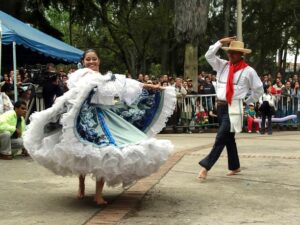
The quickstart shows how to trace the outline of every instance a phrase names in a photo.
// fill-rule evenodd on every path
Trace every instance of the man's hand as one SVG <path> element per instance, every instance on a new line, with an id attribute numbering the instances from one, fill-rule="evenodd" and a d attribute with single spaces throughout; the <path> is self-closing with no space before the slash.
<path id="1" fill-rule="evenodd" d="M 21 130 L 17 128 L 16 131 L 18 137 L 21 137 L 22 135 L 22 134 Z"/>
<path id="2" fill-rule="evenodd" d="M 230 44 L 231 41 L 235 41 L 236 40 L 236 36 L 232 36 L 234 37 L 226 37 L 219 40 L 223 46 L 225 44 Z"/>

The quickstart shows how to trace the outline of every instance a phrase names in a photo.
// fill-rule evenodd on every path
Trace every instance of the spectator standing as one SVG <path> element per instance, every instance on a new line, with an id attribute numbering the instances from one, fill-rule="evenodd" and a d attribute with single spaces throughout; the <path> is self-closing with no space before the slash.
<path id="1" fill-rule="evenodd" d="M 171 86 L 175 86 L 175 79 L 173 77 L 169 77 L 169 85 Z"/>
<path id="2" fill-rule="evenodd" d="M 272 116 L 274 112 L 275 103 L 275 99 L 271 92 L 271 87 L 266 86 L 264 89 L 264 93 L 260 99 L 259 101 L 260 105 L 260 110 L 262 118 L 261 123 L 261 134 L 265 134 L 266 117 L 268 120 L 268 134 L 271 135 L 272 133 Z"/>
<path id="3" fill-rule="evenodd" d="M 215 94 L 215 89 L 212 83 L 211 82 L 210 77 L 208 76 L 205 77 L 204 90 L 204 94 L 206 95 L 210 95 Z M 210 96 L 206 97 L 206 101 L 205 102 L 207 111 L 212 111 L 213 107 L 213 103 L 212 98 L 213 97 Z"/>
<path id="4" fill-rule="evenodd" d="M 1 88 L 2 92 L 3 92 L 11 99 L 13 99 L 14 94 L 13 91 L 13 84 L 11 82 L 9 75 L 5 74 L 4 75 L 4 82 L 5 82 L 2 86 L 2 90 Z"/>
<path id="5" fill-rule="evenodd" d="M 5 81 L 4 81 L 0 83 L 0 115 L 8 111 L 14 110 L 12 109 L 14 108 L 9 97 L 7 96 L 5 92 L 2 92 L 2 87 L 5 83 Z"/>
<path id="6" fill-rule="evenodd" d="M 184 131 L 184 132 L 191 133 L 190 126 L 192 120 L 194 116 L 194 112 L 195 100 L 192 98 L 184 98 L 183 101 L 181 117 L 183 125 L 185 126 Z M 193 95 L 197 93 L 193 90 L 193 82 L 191 79 L 187 79 L 187 81 L 184 81 L 184 86 L 183 86 L 186 90 L 187 95 Z"/>
<path id="7" fill-rule="evenodd" d="M 268 74 L 265 74 L 263 77 L 262 83 L 263 81 L 263 86 L 266 87 L 268 86 L 269 77 Z"/>
<path id="8" fill-rule="evenodd" d="M 213 84 L 215 91 L 216 89 L 216 83 L 217 85 L 216 74 L 214 70 L 211 76 L 211 83 Z"/>
<path id="9" fill-rule="evenodd" d="M 146 74 L 144 77 L 144 83 L 146 83 L 150 80 L 149 75 Z"/>
<path id="10" fill-rule="evenodd" d="M 283 100 L 282 98 L 283 104 L 283 117 L 292 114 L 292 99 L 293 91 L 291 87 L 291 82 L 289 81 L 287 81 L 284 88 L 283 87 L 282 92 Z"/>
<path id="11" fill-rule="evenodd" d="M 68 77 L 67 75 L 63 75 L 62 77 L 62 81 L 63 87 L 62 85 L 63 89 L 63 93 L 67 92 L 69 90 L 67 85 Z"/>
<path id="12" fill-rule="evenodd" d="M 177 105 L 173 115 L 172 118 L 173 126 L 177 126 L 180 122 L 181 115 L 183 102 L 184 97 L 187 95 L 187 91 L 185 89 L 182 84 L 183 82 L 181 78 L 176 78 L 175 83 L 175 88 L 177 101 Z M 175 129 L 176 131 L 176 128 Z"/>
<path id="13" fill-rule="evenodd" d="M 294 105 L 294 112 L 293 112 L 296 116 L 300 110 L 300 88 L 299 81 L 295 81 L 295 86 L 293 91 Z M 298 120 L 297 122 L 299 122 Z"/>
<path id="14" fill-rule="evenodd" d="M 141 72 L 138 76 L 138 79 L 137 80 L 142 83 L 144 83 L 144 76 Z"/>
<path id="15" fill-rule="evenodd" d="M 58 77 L 56 75 L 52 75 L 54 76 L 51 76 L 44 86 L 43 89 L 43 94 L 45 109 L 50 108 L 53 104 L 56 98 L 62 95 L 63 94 L 61 89 L 59 85 Z"/>

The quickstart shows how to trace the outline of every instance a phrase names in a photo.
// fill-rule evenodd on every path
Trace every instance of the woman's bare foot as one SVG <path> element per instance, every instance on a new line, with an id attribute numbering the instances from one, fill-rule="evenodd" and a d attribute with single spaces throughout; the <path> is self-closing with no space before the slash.
<path id="1" fill-rule="evenodd" d="M 95 196 L 94 201 L 95 201 L 97 205 L 106 205 L 107 203 L 108 202 L 104 200 L 102 196 Z"/>
<path id="2" fill-rule="evenodd" d="M 84 198 L 85 194 L 84 191 L 83 191 L 79 189 L 78 191 L 77 198 L 78 200 L 79 198 L 79 200 Z"/>
<path id="3" fill-rule="evenodd" d="M 96 191 L 95 195 L 94 200 L 95 201 L 97 205 L 106 205 L 107 203 L 108 202 L 104 200 L 102 194 L 103 189 L 104 185 L 104 180 L 103 178 L 96 181 Z"/>
<path id="4" fill-rule="evenodd" d="M 241 173 L 241 169 L 239 168 L 235 170 L 233 170 L 225 175 L 229 176 L 233 176 L 239 173 L 240 171 Z"/>
<path id="5" fill-rule="evenodd" d="M 81 175 L 79 177 L 79 187 L 78 192 L 77 199 L 83 199 L 85 195 L 85 176 Z"/>
<path id="6" fill-rule="evenodd" d="M 207 177 L 208 171 L 204 168 L 202 168 L 198 175 L 198 179 L 205 180 Z"/>

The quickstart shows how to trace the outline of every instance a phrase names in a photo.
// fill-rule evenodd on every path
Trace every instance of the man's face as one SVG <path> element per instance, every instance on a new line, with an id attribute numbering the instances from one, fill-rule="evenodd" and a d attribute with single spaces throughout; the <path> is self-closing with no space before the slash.
<path id="1" fill-rule="evenodd" d="M 264 77 L 264 81 L 268 81 L 269 78 L 268 75 L 265 75 Z"/>
<path id="2" fill-rule="evenodd" d="M 238 62 L 242 59 L 243 54 L 242 52 L 232 51 L 228 51 L 227 54 L 229 61 L 234 64 Z"/>
<path id="3" fill-rule="evenodd" d="M 182 83 L 182 80 L 180 79 L 176 79 L 176 86 L 180 87 Z"/>
<path id="4" fill-rule="evenodd" d="M 296 75 L 293 75 L 293 79 L 294 81 L 298 81 L 298 75 L 294 74 Z"/>
<path id="5" fill-rule="evenodd" d="M 280 79 L 281 80 L 282 79 L 282 75 L 279 73 L 278 72 L 276 77 Z"/>
<path id="6" fill-rule="evenodd" d="M 143 81 L 144 79 L 144 78 L 143 74 L 139 74 L 138 79 L 138 80 Z"/>
<path id="7" fill-rule="evenodd" d="M 15 111 L 17 115 L 17 117 L 25 117 L 27 112 L 27 106 L 22 104 L 19 108 L 15 108 Z"/>
<path id="8" fill-rule="evenodd" d="M 163 81 L 167 81 L 168 83 L 169 77 L 168 79 L 168 75 L 163 75 Z"/>
<path id="9" fill-rule="evenodd" d="M 286 82 L 286 85 L 285 85 L 287 89 L 290 89 L 291 85 L 290 82 Z"/>

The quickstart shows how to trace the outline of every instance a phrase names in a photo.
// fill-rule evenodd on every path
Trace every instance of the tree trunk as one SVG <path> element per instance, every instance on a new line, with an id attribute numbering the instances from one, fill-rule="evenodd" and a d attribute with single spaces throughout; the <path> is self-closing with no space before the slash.
<path id="1" fill-rule="evenodd" d="M 299 41 L 296 45 L 296 51 L 294 61 L 294 68 L 293 69 L 295 75 L 297 72 L 297 60 L 299 52 Z"/>
<path id="2" fill-rule="evenodd" d="M 284 52 L 283 59 L 282 70 L 284 74 L 285 77 L 286 71 L 286 66 L 287 56 L 288 46 L 286 45 Z"/>
<path id="3" fill-rule="evenodd" d="M 193 86 L 194 90 L 197 90 L 198 80 L 197 81 L 198 73 L 198 46 L 194 44 L 190 43 L 187 43 L 185 46 L 185 52 L 184 71 L 184 78 L 186 79 L 188 78 L 193 80 Z"/>
<path id="4" fill-rule="evenodd" d="M 134 51 L 129 51 L 128 56 L 129 57 L 124 56 L 128 59 L 125 60 L 129 62 L 126 65 L 129 72 L 133 77 L 137 77 L 136 61 L 136 53 L 135 55 Z"/>
<path id="5" fill-rule="evenodd" d="M 278 71 L 280 71 L 281 73 L 282 69 L 282 62 L 283 52 L 284 48 L 280 48 L 278 51 Z"/>
<path id="6" fill-rule="evenodd" d="M 72 26 L 73 20 L 72 5 L 72 1 L 70 2 L 71 4 L 69 6 L 69 42 L 71 46 L 72 44 Z"/>
<path id="7" fill-rule="evenodd" d="M 223 5 L 224 21 L 224 36 L 227 37 L 229 36 L 230 20 L 230 0 L 223 0 Z"/>
<path id="8" fill-rule="evenodd" d="M 162 44 L 161 49 L 161 73 L 164 74 L 168 74 L 170 72 L 169 69 L 169 47 L 168 42 L 164 41 Z"/>

